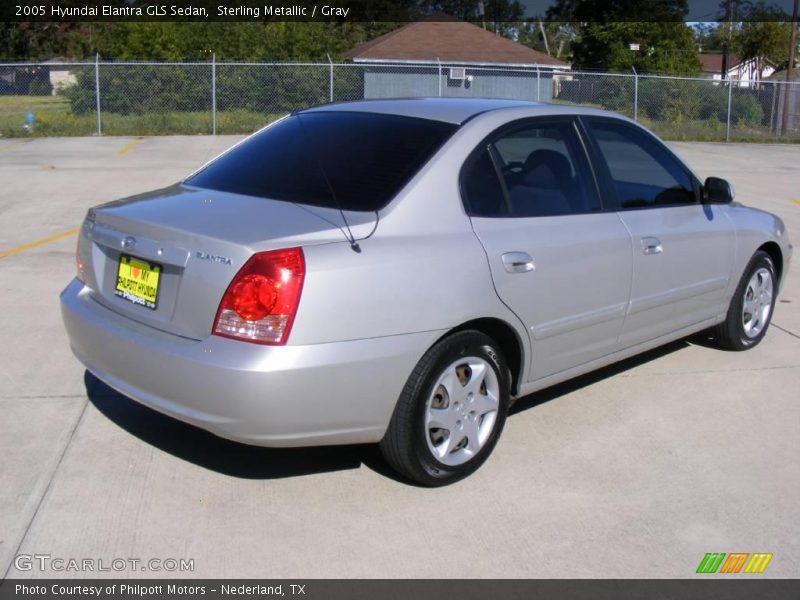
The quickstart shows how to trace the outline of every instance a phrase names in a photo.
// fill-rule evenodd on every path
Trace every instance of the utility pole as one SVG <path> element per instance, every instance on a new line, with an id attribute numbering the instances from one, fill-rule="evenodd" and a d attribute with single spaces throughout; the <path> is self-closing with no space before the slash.
<path id="1" fill-rule="evenodd" d="M 732 26 L 732 21 L 731 0 L 726 0 L 725 22 L 726 26 L 726 30 L 723 45 L 723 51 L 721 71 L 721 78 L 724 82 L 728 75 L 728 56 Z"/>
<path id="2" fill-rule="evenodd" d="M 800 93 L 800 91 L 794 93 L 791 89 L 791 85 L 797 41 L 798 19 L 798 8 L 799 0 L 794 0 L 790 39 L 789 60 L 787 67 L 786 82 L 784 93 L 782 121 L 782 131 L 786 135 L 789 125 L 789 109 L 790 99 L 793 100 L 795 93 Z"/>

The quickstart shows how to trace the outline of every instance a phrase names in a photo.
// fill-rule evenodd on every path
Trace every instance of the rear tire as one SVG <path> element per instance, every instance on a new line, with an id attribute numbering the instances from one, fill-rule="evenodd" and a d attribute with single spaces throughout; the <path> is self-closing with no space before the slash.
<path id="1" fill-rule="evenodd" d="M 735 291 L 725 320 L 713 329 L 713 335 L 718 345 L 726 349 L 738 351 L 749 349 L 757 345 L 763 338 L 769 326 L 774 309 L 777 287 L 774 265 L 770 256 L 762 251 L 757 251 L 751 259 Z"/>
<path id="2" fill-rule="evenodd" d="M 447 485 L 468 476 L 482 465 L 491 453 L 503 429 L 509 405 L 509 372 L 504 358 L 493 340 L 481 332 L 470 330 L 456 333 L 438 342 L 419 361 L 401 393 L 385 436 L 379 445 L 383 456 L 396 471 L 415 482 L 431 487 Z"/>

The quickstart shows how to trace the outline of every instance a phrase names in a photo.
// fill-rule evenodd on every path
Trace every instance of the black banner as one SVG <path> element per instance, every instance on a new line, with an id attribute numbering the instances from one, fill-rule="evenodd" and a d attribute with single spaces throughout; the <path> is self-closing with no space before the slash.
<path id="1" fill-rule="evenodd" d="M 290 0 L 236 0 L 232 1 L 216 0 L 12 0 L 0 3 L 0 22 L 58 22 L 193 21 L 198 22 L 221 21 L 257 22 L 272 21 L 367 22 L 408 22 L 422 19 L 447 20 L 455 17 L 461 20 L 511 23 L 531 20 L 560 22 L 655 21 L 713 22 L 718 21 L 789 21 L 794 0 L 774 0 L 760 4 L 756 2 L 737 2 L 729 12 L 722 0 L 492 0 L 452 2 L 428 0 L 330 0 L 326 1 Z"/>
<path id="2" fill-rule="evenodd" d="M 231 598 L 253 599 L 284 598 L 298 600 L 396 600 L 404 599 L 425 600 L 530 600 L 534 599 L 583 600 L 626 600 L 707 599 L 730 600 L 747 599 L 772 600 L 797 599 L 800 595 L 800 580 L 711 578 L 686 580 L 388 580 L 191 580 L 166 579 L 118 580 L 108 579 L 86 580 L 74 579 L 6 580 L 0 584 L 0 600 L 85 600 L 90 598 L 104 600 L 160 600 L 197 599 L 219 600 Z"/>

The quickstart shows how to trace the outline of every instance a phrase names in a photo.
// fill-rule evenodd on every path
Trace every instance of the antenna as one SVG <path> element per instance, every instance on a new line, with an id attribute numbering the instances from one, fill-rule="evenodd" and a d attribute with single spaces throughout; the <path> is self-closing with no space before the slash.
<path id="1" fill-rule="evenodd" d="M 313 142 L 302 120 L 300 112 L 294 112 L 293 114 L 298 120 L 304 135 L 309 143 L 313 157 L 324 178 L 327 187 L 339 211 L 347 231 L 345 236 L 350 244 L 351 249 L 357 253 L 361 253 L 361 248 L 355 239 L 341 205 L 331 184 L 326 171 L 323 166 L 322 162 L 314 148 Z"/>

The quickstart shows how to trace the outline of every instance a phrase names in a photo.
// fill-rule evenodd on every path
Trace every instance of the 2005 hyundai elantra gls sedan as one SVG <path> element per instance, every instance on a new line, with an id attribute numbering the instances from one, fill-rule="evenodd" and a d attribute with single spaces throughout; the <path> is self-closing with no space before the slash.
<path id="1" fill-rule="evenodd" d="M 513 101 L 439 98 L 356 102 L 318 107 L 293 113 L 249 137 L 174 186 L 90 209 L 78 236 L 77 277 L 61 294 L 63 317 L 74 353 L 93 374 L 121 393 L 156 410 L 230 439 L 263 446 L 300 446 L 379 442 L 386 460 L 404 476 L 426 485 L 444 485 L 470 474 L 486 460 L 501 434 L 510 403 L 516 398 L 689 334 L 711 328 L 720 346 L 743 351 L 763 339 L 792 249 L 779 217 L 734 203 L 731 185 L 716 177 L 702 181 L 653 134 L 626 118 L 598 110 Z"/>

